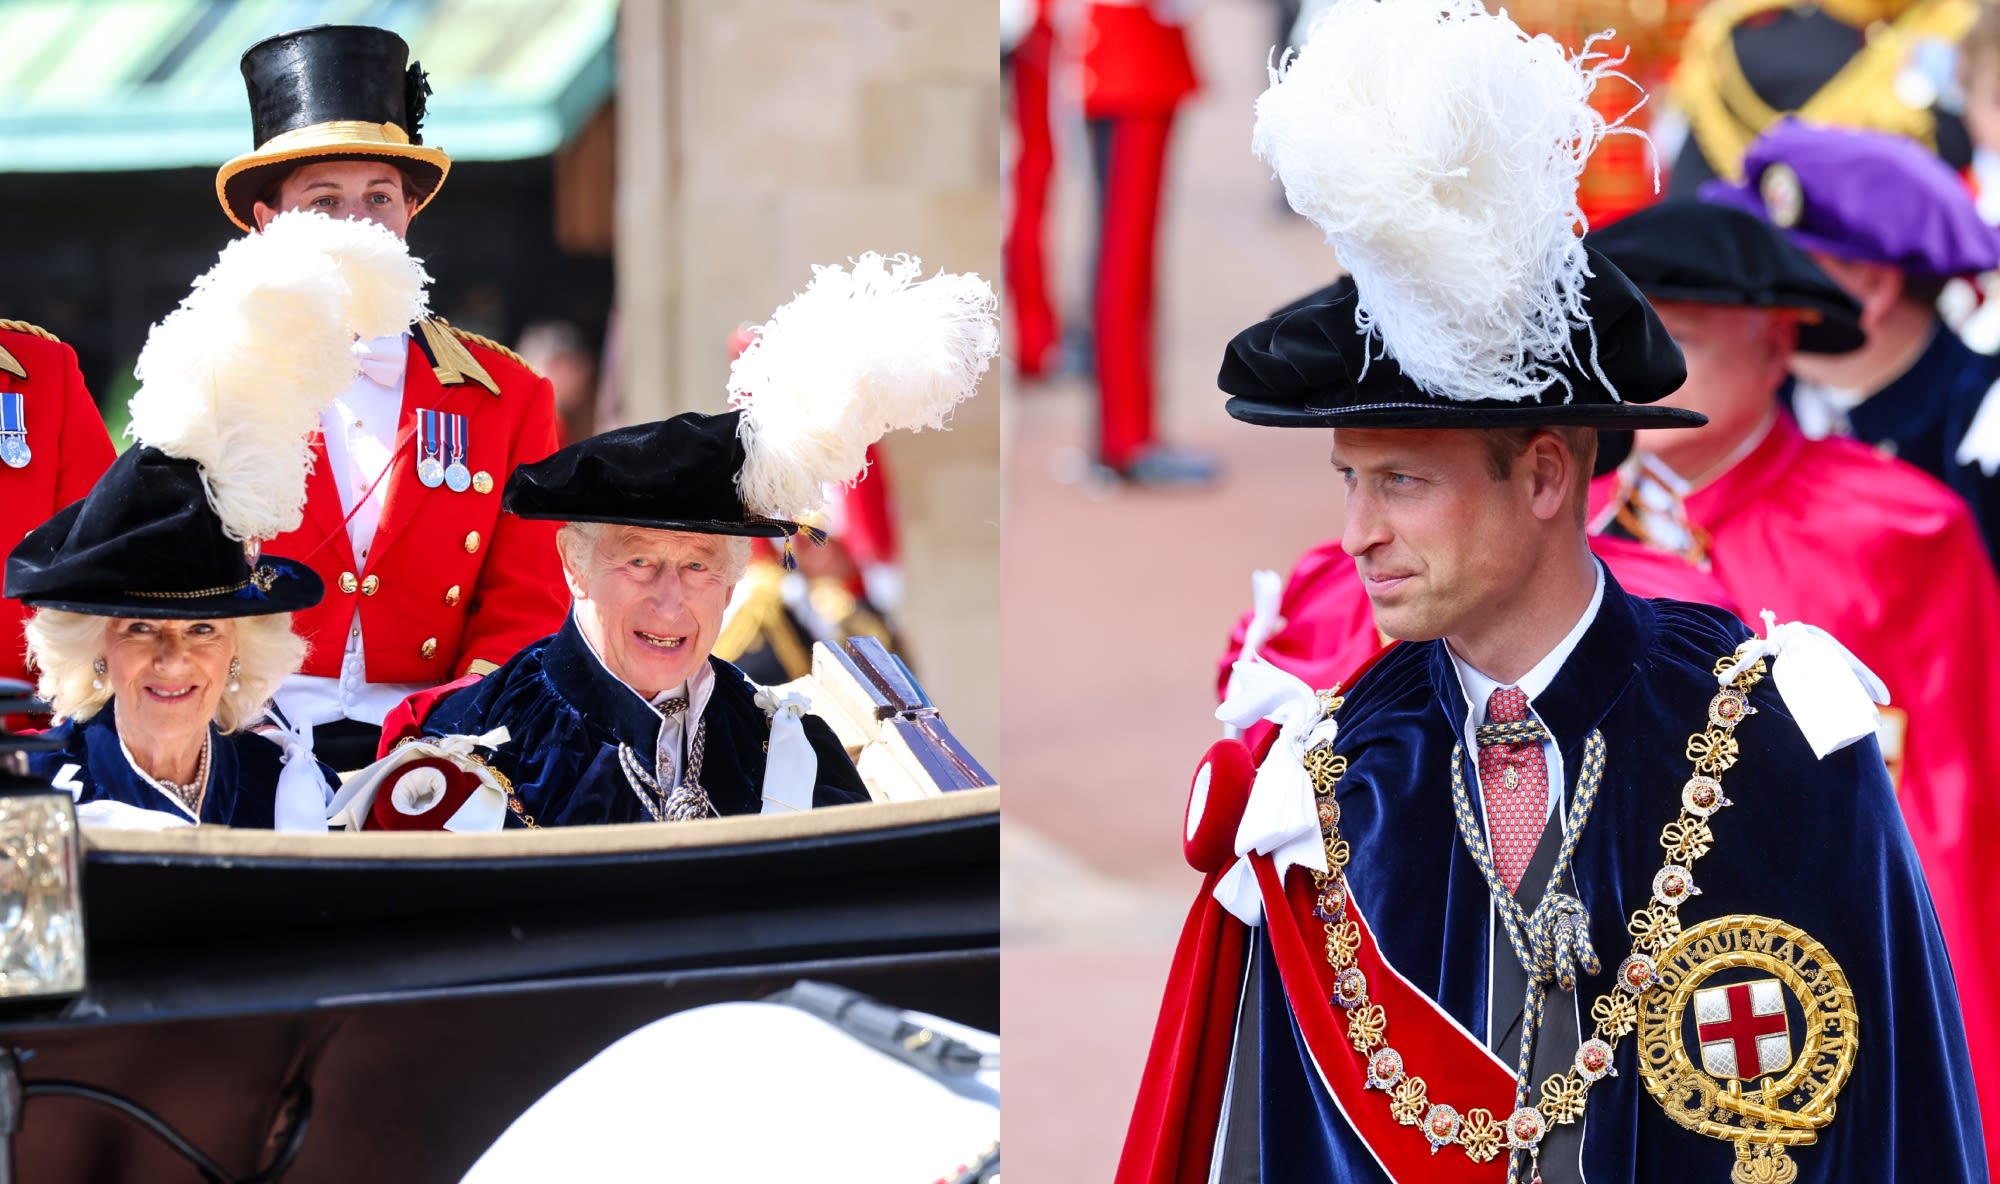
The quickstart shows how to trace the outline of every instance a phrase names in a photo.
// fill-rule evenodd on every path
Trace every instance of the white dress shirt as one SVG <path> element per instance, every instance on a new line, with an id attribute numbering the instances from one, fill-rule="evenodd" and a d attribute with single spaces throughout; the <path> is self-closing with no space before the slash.
<path id="1" fill-rule="evenodd" d="M 715 684 L 714 667 L 705 659 L 686 681 L 655 696 L 646 703 L 662 720 L 656 746 L 654 770 L 658 787 L 668 793 L 679 781 L 682 756 L 692 732 L 693 721 L 699 720 L 711 699 Z M 638 698 L 638 693 L 612 671 L 586 635 L 579 629 L 578 634 L 586 648 L 612 678 Z M 684 694 L 689 701 L 685 712 L 668 715 L 660 710 L 662 704 Z"/>
<path id="2" fill-rule="evenodd" d="M 403 397 L 403 370 L 409 347 L 406 333 L 356 346 L 365 355 L 364 372 L 321 415 L 327 453 L 357 565 L 365 572 L 387 493 L 386 469 L 393 463 Z M 406 696 L 429 685 L 422 683 L 372 683 L 366 680 L 361 619 L 358 607 L 348 629 L 339 677 L 291 676 L 276 697 L 281 710 L 298 725 L 317 725 L 345 719 L 377 725 Z"/>

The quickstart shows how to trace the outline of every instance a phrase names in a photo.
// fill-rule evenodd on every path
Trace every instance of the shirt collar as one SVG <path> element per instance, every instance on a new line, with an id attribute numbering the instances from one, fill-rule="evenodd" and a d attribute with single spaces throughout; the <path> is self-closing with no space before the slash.
<path id="1" fill-rule="evenodd" d="M 1530 704 L 1548 687 L 1597 617 L 1604 598 L 1605 588 L 1604 568 L 1600 562 L 1592 561 L 1595 583 L 1592 597 L 1582 614 L 1562 640 L 1514 684 L 1525 694 Z M 1461 690 L 1469 707 L 1476 713 L 1482 713 L 1493 692 L 1505 685 L 1491 678 L 1462 659 L 1446 644 L 1444 648 L 1457 674 Z"/>

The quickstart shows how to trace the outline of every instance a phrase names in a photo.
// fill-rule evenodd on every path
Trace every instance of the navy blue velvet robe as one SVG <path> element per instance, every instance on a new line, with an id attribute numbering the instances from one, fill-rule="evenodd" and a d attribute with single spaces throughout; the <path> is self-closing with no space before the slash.
<path id="1" fill-rule="evenodd" d="M 1975 352 L 1944 324 L 1938 323 L 1931 342 L 1910 369 L 1849 412 L 1849 421 L 1856 438 L 1871 445 L 1889 445 L 1897 458 L 1915 466 L 1949 486 L 1972 506 L 1990 554 L 2000 554 L 2000 473 L 1988 478 L 1978 464 L 1962 465 L 1956 461 L 1957 450 L 1989 389 L 2000 380 L 2000 358 Z"/>
<path id="2" fill-rule="evenodd" d="M 72 792 L 79 804 L 108 799 L 185 818 L 186 812 L 176 800 L 152 785 L 135 770 L 122 752 L 112 703 L 84 722 L 67 721 L 44 734 L 63 743 L 61 750 L 30 754 L 29 761 L 31 776 L 61 782 L 60 789 L 79 783 L 83 789 Z M 270 829 L 273 825 L 276 787 L 283 764 L 281 748 L 268 739 L 250 732 L 223 734 L 211 725 L 210 770 L 199 822 L 237 827 Z M 338 775 L 322 764 L 321 773 L 330 791 L 338 787 Z"/>
<path id="3" fill-rule="evenodd" d="M 1918 861 L 1872 738 L 1817 761 L 1767 677 L 1751 697 L 1758 712 L 1736 727 L 1741 759 L 1720 778 L 1733 804 L 1710 820 L 1717 843 L 1692 869 L 1702 893 L 1679 909 L 1684 927 L 1732 912 L 1762 915 L 1797 925 L 1823 944 L 1850 980 L 1859 1014 L 1859 1049 L 1852 1076 L 1837 1095 L 1837 1115 L 1814 1144 L 1792 1150 L 1800 1184 L 1840 1181 L 1962 1181 L 1987 1179 L 1979 1116 L 1952 974 Z M 1400 645 L 1348 690 L 1336 748 L 1351 759 L 1338 791 L 1342 833 L 1353 846 L 1348 882 L 1388 960 L 1476 1036 L 1488 1031 L 1488 889 L 1454 828 L 1449 759 L 1468 709 L 1444 645 Z M 1561 747 L 1570 804 L 1587 734 L 1600 728 L 1608 745 L 1605 776 L 1572 865 L 1603 971 L 1578 985 L 1585 1037 L 1591 1035 L 1588 1010 L 1632 947 L 1626 918 L 1646 905 L 1664 856 L 1657 837 L 1679 811 L 1681 786 L 1692 771 L 1684 746 L 1706 723 L 1716 662 L 1748 636 L 1739 620 L 1713 607 L 1627 596 L 1608 576 L 1600 613 L 1534 709 Z M 1264 1184 L 1383 1181 L 1385 1177 L 1320 1085 L 1298 1037 L 1262 930 L 1260 1133 Z M 1581 1154 L 1585 1179 L 1595 1184 L 1728 1180 L 1734 1146 L 1677 1127 L 1644 1090 L 1630 1033 L 1616 1045 L 1616 1071 L 1590 1090 Z M 1432 1100 L 1454 1100 L 1449 1080 L 1430 1080 Z M 1551 1007 L 1549 1022 L 1575 1022 L 1570 1008 Z"/>
<path id="4" fill-rule="evenodd" d="M 440 699 L 421 724 L 426 735 L 478 734 L 505 725 L 511 737 L 489 760 L 510 779 L 526 812 L 541 826 L 642 822 L 653 819 L 621 770 L 619 743 L 629 744 L 649 768 L 657 746 L 661 718 L 638 694 L 612 676 L 583 641 L 571 617 L 557 633 L 529 647 L 473 685 Z M 721 815 L 759 813 L 770 720 L 754 701 L 755 687 L 733 665 L 711 657 L 716 685 L 704 713 L 707 730 L 700 781 Z M 865 785 L 829 726 L 809 713 L 802 722 L 819 760 L 814 806 L 870 800 Z M 524 824 L 510 811 L 508 826 Z"/>

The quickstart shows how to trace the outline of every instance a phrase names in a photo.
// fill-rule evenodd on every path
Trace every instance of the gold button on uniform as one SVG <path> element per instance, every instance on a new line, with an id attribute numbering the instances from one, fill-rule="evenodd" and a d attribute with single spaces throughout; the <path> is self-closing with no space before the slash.
<path id="1" fill-rule="evenodd" d="M 343 571 L 339 578 L 339 586 L 343 593 L 351 594 L 355 592 L 358 586 L 358 582 L 354 573 L 350 571 Z"/>
<path id="2" fill-rule="evenodd" d="M 461 596 L 461 589 L 459 585 L 454 584 L 447 589 L 444 595 L 444 603 L 448 606 L 455 606 L 459 603 Z"/>
<path id="3" fill-rule="evenodd" d="M 428 660 L 435 656 L 438 644 L 435 637 L 425 639 L 420 648 L 420 654 L 423 659 Z"/>
<path id="4" fill-rule="evenodd" d="M 464 541 L 464 549 L 469 553 L 476 553 L 480 544 L 480 536 L 478 531 L 472 531 L 467 534 Z"/>
<path id="5" fill-rule="evenodd" d="M 375 595 L 378 590 L 380 583 L 379 576 L 372 574 L 364 579 L 361 584 L 361 591 L 364 595 L 371 596 Z"/>
<path id="6" fill-rule="evenodd" d="M 483 470 L 474 474 L 472 480 L 473 489 L 481 495 L 490 493 L 493 487 L 493 480 L 489 472 Z"/>

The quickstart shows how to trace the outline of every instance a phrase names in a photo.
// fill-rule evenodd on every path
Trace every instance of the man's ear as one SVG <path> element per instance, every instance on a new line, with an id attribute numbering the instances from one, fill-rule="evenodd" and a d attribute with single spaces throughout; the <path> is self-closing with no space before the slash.
<path id="1" fill-rule="evenodd" d="M 1560 435 L 1551 430 L 1541 430 L 1532 437 L 1523 455 L 1516 463 L 1525 466 L 1530 483 L 1531 510 L 1538 519 L 1549 521 L 1568 512 L 1575 467 L 1579 461 L 1562 443 Z"/>

